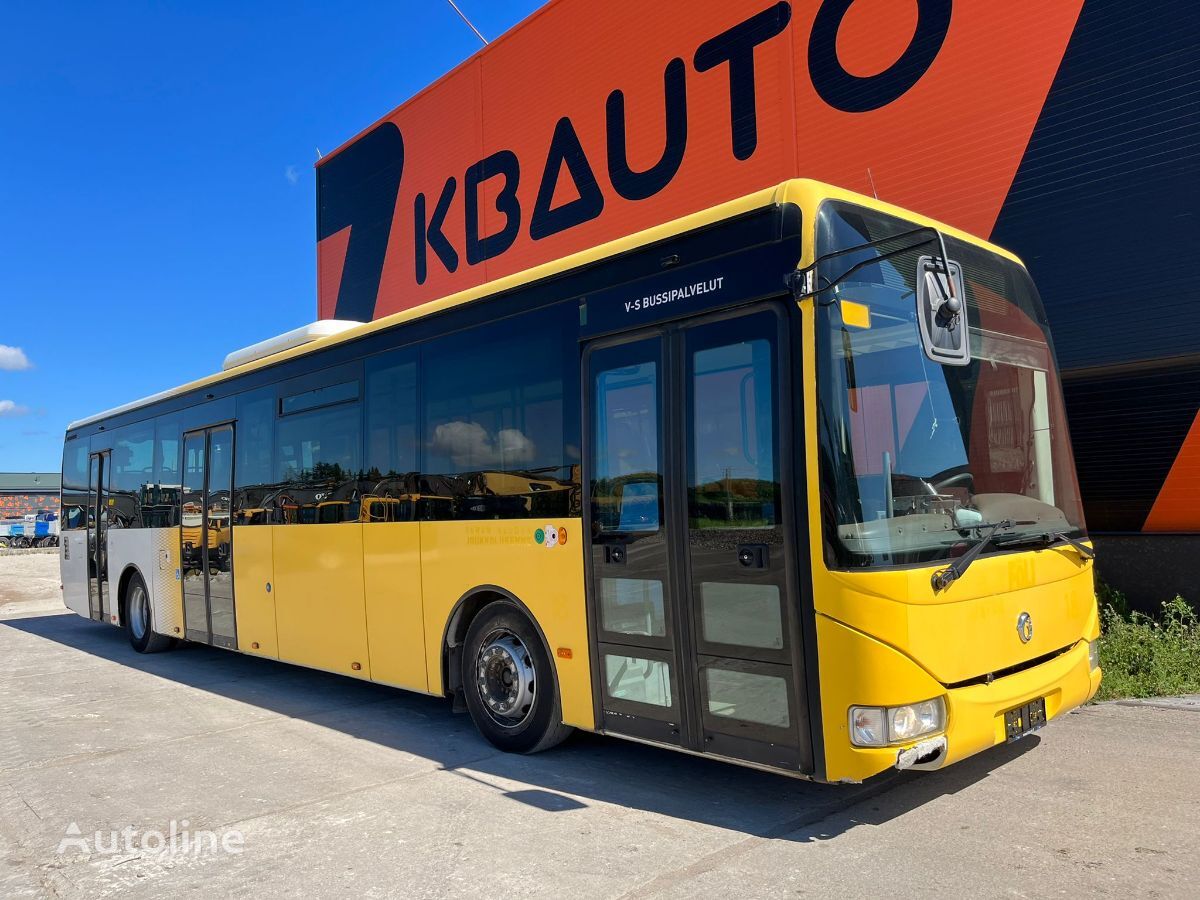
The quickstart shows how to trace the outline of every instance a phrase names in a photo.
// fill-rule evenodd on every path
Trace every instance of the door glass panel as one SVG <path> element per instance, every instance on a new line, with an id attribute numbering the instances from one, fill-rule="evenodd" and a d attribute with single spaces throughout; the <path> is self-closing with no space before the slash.
<path id="1" fill-rule="evenodd" d="M 642 703 L 665 708 L 673 706 L 669 665 L 665 662 L 630 656 L 605 654 L 605 675 L 608 695 L 615 699 Z"/>
<path id="2" fill-rule="evenodd" d="M 766 648 L 778 650 L 784 647 L 780 588 L 773 584 L 741 584 L 722 582 L 704 582 L 699 585 L 703 638 L 710 643 Z"/>
<path id="3" fill-rule="evenodd" d="M 184 463 L 181 498 L 181 560 L 185 626 L 190 636 L 200 640 L 208 641 L 208 628 L 204 570 L 204 543 L 206 538 L 204 500 L 205 478 L 205 437 L 203 433 L 187 435 L 184 444 Z"/>
<path id="4" fill-rule="evenodd" d="M 666 636 L 666 625 L 663 585 L 659 579 L 611 578 L 601 578 L 600 604 L 603 629 L 609 632 L 629 635 Z"/>
<path id="5" fill-rule="evenodd" d="M 790 726 L 787 684 L 784 678 L 748 672 L 709 667 L 704 670 L 708 712 L 715 716 L 785 728 Z"/>
<path id="6" fill-rule="evenodd" d="M 595 443 L 592 488 L 593 519 L 600 532 L 634 533 L 655 532 L 660 528 L 662 509 L 659 442 L 658 375 L 656 362 L 644 362 L 598 373 L 595 379 Z"/>
<path id="7" fill-rule="evenodd" d="M 692 361 L 693 404 L 691 478 L 689 487 L 690 525 L 692 529 L 769 527 L 775 525 L 778 492 L 774 447 L 773 385 L 771 341 L 760 338 L 695 351 Z"/>
<path id="8" fill-rule="evenodd" d="M 210 431 L 209 446 L 206 522 L 208 526 L 206 562 L 211 627 L 214 643 L 224 646 L 233 646 L 235 639 L 232 568 L 231 496 L 232 492 L 233 432 L 228 427 Z"/>
<path id="9" fill-rule="evenodd" d="M 100 487 L 101 479 L 101 456 L 92 456 L 89 463 L 87 524 L 88 544 L 87 562 L 88 568 L 88 584 L 90 612 L 93 618 L 98 618 L 102 615 L 100 555 L 97 553 L 100 546 L 100 525 L 102 516 Z"/>

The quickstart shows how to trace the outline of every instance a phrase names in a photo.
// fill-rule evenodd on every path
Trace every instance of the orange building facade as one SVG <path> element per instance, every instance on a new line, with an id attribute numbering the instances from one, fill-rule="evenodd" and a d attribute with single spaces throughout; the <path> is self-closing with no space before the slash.
<path id="1" fill-rule="evenodd" d="M 323 318 L 369 320 L 490 281 L 794 177 L 832 182 L 921 212 L 1009 247 L 1024 259 L 1041 289 L 1055 333 L 1087 517 L 1118 581 L 1148 553 L 1200 534 L 1200 298 L 1186 260 L 1200 242 L 1200 225 L 1181 185 L 1198 183 L 1200 151 L 1200 19 L 1184 0 L 1156 4 L 1133 17 L 1117 0 L 991 3 L 956 0 L 827 0 L 811 3 L 731 0 L 657 4 L 555 0 L 318 163 L 318 314 Z M 1156 286 L 1152 314 L 1127 292 L 1136 271 Z M 1200 584 L 1198 568 L 1145 588 L 1161 593 Z M 1148 533 L 1171 536 L 1147 545 Z"/>

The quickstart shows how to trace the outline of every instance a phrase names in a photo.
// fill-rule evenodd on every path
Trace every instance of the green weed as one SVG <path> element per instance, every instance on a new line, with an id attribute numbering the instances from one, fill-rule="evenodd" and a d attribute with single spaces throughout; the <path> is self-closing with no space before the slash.
<path id="1" fill-rule="evenodd" d="M 1100 605 L 1102 630 L 1100 652 L 1103 681 L 1096 699 L 1101 700 L 1129 697 L 1147 697 L 1200 693 L 1200 621 L 1189 603 L 1179 596 L 1162 604 L 1160 613 L 1153 616 L 1131 610 L 1122 594 L 1101 585 L 1097 594 Z"/>

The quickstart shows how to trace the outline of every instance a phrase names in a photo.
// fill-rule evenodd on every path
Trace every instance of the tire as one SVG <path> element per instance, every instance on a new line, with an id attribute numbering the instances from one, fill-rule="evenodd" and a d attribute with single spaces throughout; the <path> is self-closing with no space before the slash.
<path id="1" fill-rule="evenodd" d="M 574 729 L 562 723 L 561 705 L 553 663 L 538 632 L 523 611 L 511 601 L 495 601 L 481 610 L 468 629 L 462 655 L 462 682 L 465 701 L 474 724 L 483 736 L 496 747 L 507 752 L 530 754 L 551 748 L 566 739 Z"/>
<path id="2" fill-rule="evenodd" d="M 141 575 L 135 572 L 128 582 L 123 600 L 125 629 L 132 647 L 139 653 L 154 653 L 170 649 L 174 644 L 173 638 L 153 632 L 152 612 L 149 595 Z"/>

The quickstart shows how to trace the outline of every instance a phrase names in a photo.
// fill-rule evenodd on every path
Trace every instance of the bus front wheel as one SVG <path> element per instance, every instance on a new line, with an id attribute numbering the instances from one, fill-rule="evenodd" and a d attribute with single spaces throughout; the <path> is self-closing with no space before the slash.
<path id="1" fill-rule="evenodd" d="M 569 735 L 572 729 L 561 721 L 561 704 L 552 662 L 537 631 L 522 610 L 510 601 L 495 601 L 481 610 L 468 629 L 462 655 L 462 683 L 466 705 L 477 728 L 493 745 L 506 752 L 535 753 L 557 745 Z"/>

